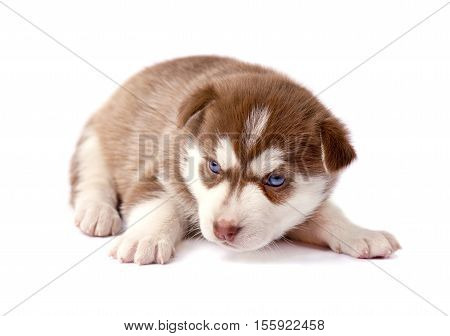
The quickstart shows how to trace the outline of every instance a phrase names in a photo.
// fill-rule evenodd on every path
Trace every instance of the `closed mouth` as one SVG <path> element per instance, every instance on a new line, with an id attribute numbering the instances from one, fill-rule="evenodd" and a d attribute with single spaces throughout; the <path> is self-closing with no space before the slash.
<path id="1" fill-rule="evenodd" d="M 220 243 L 225 246 L 231 248 L 235 250 L 238 250 L 239 248 L 231 243 L 226 241 L 221 241 Z"/>

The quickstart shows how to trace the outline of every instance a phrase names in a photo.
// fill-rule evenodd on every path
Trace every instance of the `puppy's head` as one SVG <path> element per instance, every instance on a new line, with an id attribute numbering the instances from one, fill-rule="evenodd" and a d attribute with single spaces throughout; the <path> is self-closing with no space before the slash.
<path id="1" fill-rule="evenodd" d="M 232 79 L 220 81 L 198 89 L 181 105 L 178 120 L 178 126 L 193 135 L 186 143 L 184 156 L 180 169 L 190 192 L 197 201 L 198 207 L 199 226 L 204 237 L 209 240 L 239 250 L 255 250 L 278 238 L 311 215 L 328 195 L 335 179 L 340 170 L 348 165 L 356 156 L 343 125 L 326 110 L 308 91 L 285 78 L 274 75 L 244 75 Z"/>

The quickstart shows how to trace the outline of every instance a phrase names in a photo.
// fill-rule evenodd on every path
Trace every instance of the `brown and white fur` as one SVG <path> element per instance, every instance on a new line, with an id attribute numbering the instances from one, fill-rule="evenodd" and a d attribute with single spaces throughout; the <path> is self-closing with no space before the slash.
<path id="1" fill-rule="evenodd" d="M 178 59 L 150 67 L 130 78 L 87 123 L 72 160 L 71 176 L 72 190 L 71 200 L 75 210 L 75 222 L 82 232 L 95 236 L 115 235 L 122 231 L 122 218 L 129 227 L 115 242 L 110 254 L 121 261 L 141 264 L 164 263 L 170 259 L 178 242 L 189 233 L 199 230 L 205 239 L 236 250 L 256 250 L 284 236 L 291 239 L 329 247 L 334 251 L 361 258 L 387 257 L 400 247 L 392 234 L 364 229 L 351 223 L 328 199 L 341 171 L 355 159 L 356 155 L 344 126 L 308 91 L 285 76 L 269 69 L 221 57 L 198 56 Z M 280 186 L 268 185 L 269 176 L 283 177 L 284 183 Z M 211 164 L 219 166 L 219 172 L 212 172 Z"/>

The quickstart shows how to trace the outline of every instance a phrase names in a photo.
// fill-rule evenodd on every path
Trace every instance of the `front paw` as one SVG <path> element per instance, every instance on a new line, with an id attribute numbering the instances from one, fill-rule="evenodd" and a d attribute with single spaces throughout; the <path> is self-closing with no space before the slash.
<path id="1" fill-rule="evenodd" d="M 335 252 L 347 254 L 353 257 L 365 259 L 372 258 L 381 257 L 383 258 L 388 257 L 397 250 L 401 248 L 401 246 L 393 235 L 384 231 L 375 231 L 359 228 L 355 228 L 342 237 L 334 236 L 329 243 L 330 248 Z"/>
<path id="2" fill-rule="evenodd" d="M 110 205 L 111 204 L 95 201 L 85 201 L 75 206 L 75 224 L 84 233 L 93 236 L 105 236 L 114 235 L 120 232 L 122 228 L 122 220 L 117 210 Z"/>
<path id="3" fill-rule="evenodd" d="M 174 244 L 171 237 L 163 235 L 140 236 L 140 235 L 133 232 L 125 232 L 122 236 L 117 238 L 118 240 L 110 251 L 109 255 L 121 262 L 129 263 L 132 262 L 142 265 L 155 263 L 164 264 L 170 260 L 174 253 Z"/>

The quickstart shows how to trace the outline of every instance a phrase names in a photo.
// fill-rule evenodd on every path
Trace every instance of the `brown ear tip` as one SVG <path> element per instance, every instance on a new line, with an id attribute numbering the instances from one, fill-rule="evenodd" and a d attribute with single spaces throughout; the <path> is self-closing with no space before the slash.
<path id="1" fill-rule="evenodd" d="M 184 119 L 183 121 L 182 118 L 178 117 L 175 123 L 175 124 L 178 129 L 182 129 L 184 127 L 185 123 Z"/>
<path id="2" fill-rule="evenodd" d="M 356 152 L 350 142 L 349 133 L 344 124 L 334 117 L 330 117 L 325 119 L 321 125 L 321 133 L 324 165 L 329 172 L 336 172 L 350 165 L 357 157 Z"/>
<path id="3" fill-rule="evenodd" d="M 342 169 L 350 165 L 357 157 L 356 153 L 352 145 L 348 142 L 349 143 L 343 146 L 340 160 L 337 161 L 341 163 L 336 167 L 337 170 Z"/>
<path id="4" fill-rule="evenodd" d="M 191 117 L 198 112 L 204 109 L 209 103 L 215 99 L 217 95 L 214 87 L 211 84 L 196 90 L 183 101 L 180 106 L 179 111 L 178 117 L 176 121 L 176 125 L 179 129 L 183 128 Z"/>

